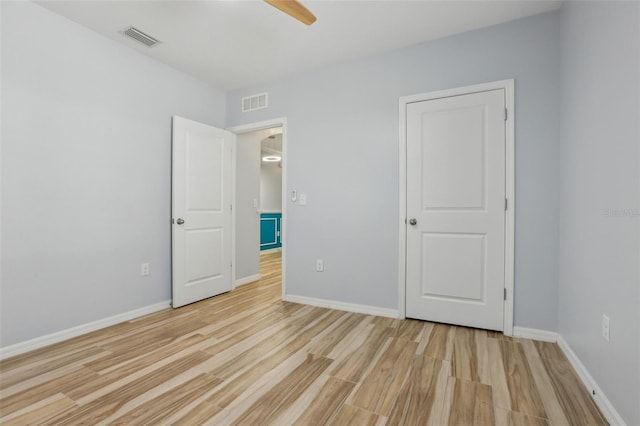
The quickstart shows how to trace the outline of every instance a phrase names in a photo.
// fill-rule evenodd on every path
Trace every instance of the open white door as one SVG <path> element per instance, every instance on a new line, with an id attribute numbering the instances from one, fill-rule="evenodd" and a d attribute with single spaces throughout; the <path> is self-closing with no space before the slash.
<path id="1" fill-rule="evenodd" d="M 505 90 L 500 89 L 409 103 L 406 110 L 407 166 L 407 206 L 406 313 L 408 317 L 494 330 L 503 330 L 505 268 Z"/>
<path id="2" fill-rule="evenodd" d="M 231 263 L 231 204 L 231 179 L 232 147 L 235 141 L 235 135 L 227 131 L 179 117 L 173 117 L 172 183 L 172 306 L 175 308 L 232 290 Z"/>

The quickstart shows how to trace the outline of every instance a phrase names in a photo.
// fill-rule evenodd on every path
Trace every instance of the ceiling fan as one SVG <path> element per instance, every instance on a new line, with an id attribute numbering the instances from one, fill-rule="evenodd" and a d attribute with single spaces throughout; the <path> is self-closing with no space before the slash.
<path id="1" fill-rule="evenodd" d="M 304 6 L 296 0 L 264 0 L 269 4 L 275 7 L 285 13 L 291 16 L 301 22 L 307 25 L 311 25 L 316 21 L 316 17 Z"/>

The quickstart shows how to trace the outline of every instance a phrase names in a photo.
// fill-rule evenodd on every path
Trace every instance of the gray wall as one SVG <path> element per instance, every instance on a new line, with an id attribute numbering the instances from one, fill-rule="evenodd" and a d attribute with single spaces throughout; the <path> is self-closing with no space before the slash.
<path id="1" fill-rule="evenodd" d="M 262 162 L 260 170 L 260 204 L 262 212 L 282 212 L 282 169 L 277 162 Z"/>
<path id="2" fill-rule="evenodd" d="M 559 331 L 629 425 L 640 425 L 640 149 L 640 2 L 567 2 L 561 11 L 562 45 L 562 118 L 560 152 L 559 314 Z M 611 339 L 608 344 L 601 336 L 601 314 L 610 316 Z"/>
<path id="3" fill-rule="evenodd" d="M 0 346 L 5 346 L 170 299 L 170 183 L 171 117 L 177 115 L 218 126 L 224 126 L 225 94 L 190 77 L 29 2 L 2 2 L 2 95 L 2 126 L 1 313 Z M 141 262 L 151 262 L 151 276 L 140 277 Z"/>
<path id="4" fill-rule="evenodd" d="M 261 141 L 270 134 L 268 129 L 240 134 L 237 137 L 236 160 L 236 227 L 236 280 L 259 274 L 260 220 L 259 211 L 260 195 Z M 253 203 L 255 199 L 259 207 L 254 207 Z"/>
<path id="5" fill-rule="evenodd" d="M 551 13 L 459 35 L 287 78 L 267 85 L 235 91 L 228 94 L 227 126 L 254 122 L 284 116 L 288 118 L 288 189 L 308 194 L 308 206 L 290 203 L 287 209 L 287 292 L 292 294 L 395 309 L 398 305 L 398 100 L 400 96 L 511 78 L 516 80 L 516 240 L 515 325 L 551 330 L 556 330 L 557 298 L 558 113 L 559 53 L 559 14 Z M 270 108 L 249 113 L 240 113 L 241 96 L 269 91 Z M 325 259 L 325 273 L 315 273 L 315 258 Z"/>

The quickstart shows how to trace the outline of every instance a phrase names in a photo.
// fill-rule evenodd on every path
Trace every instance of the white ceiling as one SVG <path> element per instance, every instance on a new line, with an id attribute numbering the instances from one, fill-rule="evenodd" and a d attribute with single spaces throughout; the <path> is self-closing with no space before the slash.
<path id="1" fill-rule="evenodd" d="M 307 0 L 302 2 L 318 17 L 313 26 L 305 26 L 260 0 L 158 1 L 79 0 L 75 1 L 39 1 L 40 5 L 98 32 L 224 90 L 250 86 L 280 78 L 286 75 L 398 48 L 556 9 L 562 5 L 560 1 L 527 0 L 495 1 L 415 1 L 386 0 L 330 1 Z M 160 45 L 148 48 L 122 36 L 121 31 L 131 25 L 162 41 Z"/>
<path id="2" fill-rule="evenodd" d="M 276 154 L 281 155 L 282 153 L 282 133 L 275 133 L 261 141 L 261 147 L 262 155 Z"/>

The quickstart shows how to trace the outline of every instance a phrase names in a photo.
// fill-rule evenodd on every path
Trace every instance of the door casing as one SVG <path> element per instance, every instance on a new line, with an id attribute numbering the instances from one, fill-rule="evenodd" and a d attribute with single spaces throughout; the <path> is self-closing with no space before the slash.
<path id="1" fill-rule="evenodd" d="M 504 335 L 513 336 L 514 287 L 515 211 L 515 136 L 514 119 L 515 115 L 514 94 L 514 79 L 504 80 L 401 97 L 399 99 L 399 198 L 398 287 L 398 314 L 401 319 L 406 318 L 406 272 L 407 240 L 406 235 L 407 203 L 407 165 L 406 112 L 407 104 L 417 102 L 498 89 L 505 89 L 505 103 L 507 110 L 507 117 L 505 125 L 505 139 L 506 143 L 505 158 L 505 195 L 508 201 L 508 206 L 505 216 L 505 281 L 506 297 L 504 303 Z"/>

